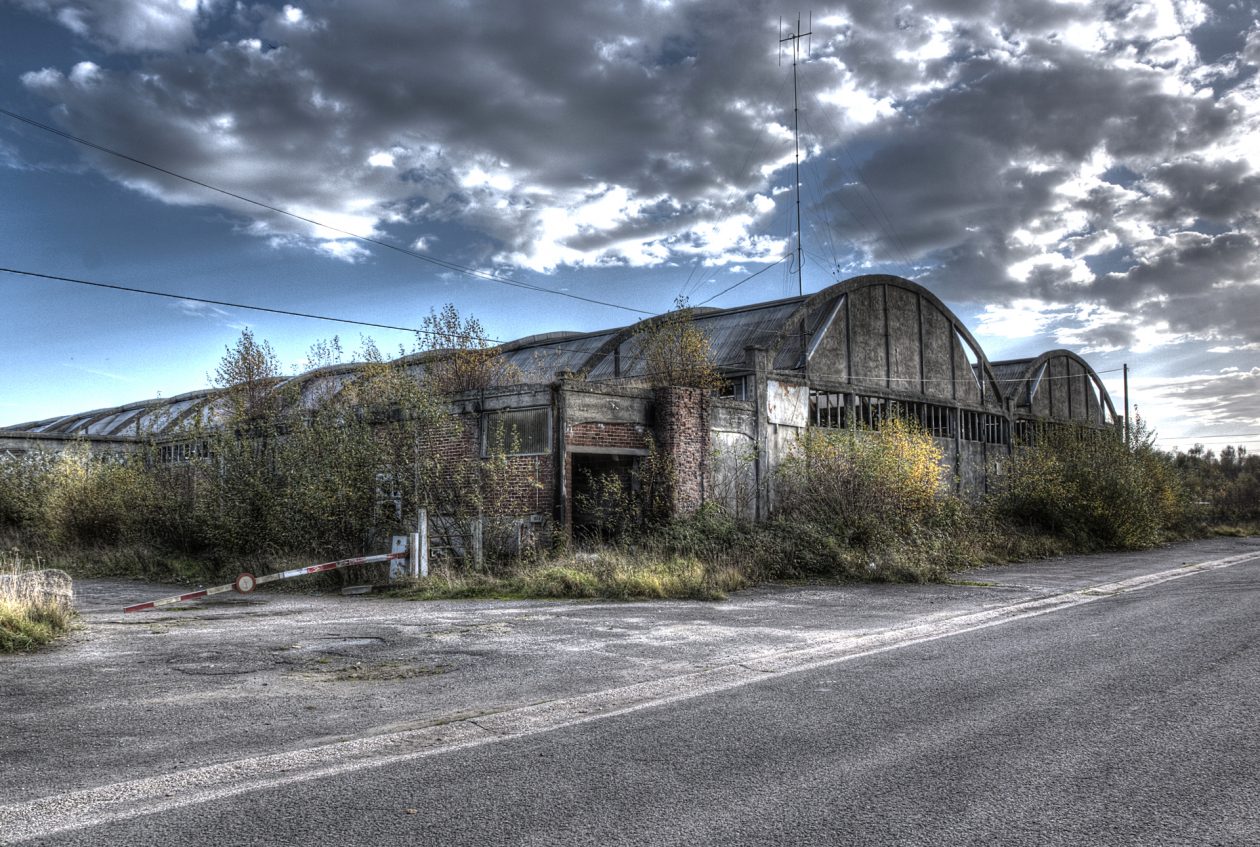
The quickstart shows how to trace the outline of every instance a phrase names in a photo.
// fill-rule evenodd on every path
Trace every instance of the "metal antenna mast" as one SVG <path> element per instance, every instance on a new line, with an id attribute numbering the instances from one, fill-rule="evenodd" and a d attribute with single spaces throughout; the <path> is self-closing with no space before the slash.
<path id="1" fill-rule="evenodd" d="M 802 32 L 800 16 L 797 17 L 795 32 L 786 37 L 782 37 L 782 18 L 780 22 L 780 45 L 788 41 L 792 41 L 793 57 L 794 138 L 795 150 L 795 191 L 797 250 L 798 295 L 803 295 L 803 252 L 801 222 L 800 181 L 799 124 L 799 109 L 797 69 L 800 39 L 812 35 L 812 11 L 810 17 L 810 30 Z M 807 56 L 812 47 L 812 36 L 807 51 Z M 782 56 L 782 47 L 780 47 L 780 64 Z"/>

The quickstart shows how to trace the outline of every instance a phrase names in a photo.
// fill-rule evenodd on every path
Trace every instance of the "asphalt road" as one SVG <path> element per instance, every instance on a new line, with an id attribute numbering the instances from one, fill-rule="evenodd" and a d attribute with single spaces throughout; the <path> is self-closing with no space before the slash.
<path id="1" fill-rule="evenodd" d="M 418 721 L 320 744 L 288 743 L 260 760 L 231 747 L 212 760 L 229 771 L 158 766 L 170 747 L 135 748 L 144 773 L 123 786 L 87 779 L 87 794 L 57 793 L 47 770 L 31 767 L 23 803 L 0 808 L 0 837 L 36 844 L 222 845 L 227 844 L 748 844 L 1257 845 L 1260 837 L 1260 545 L 1253 539 L 1182 547 L 1139 556 L 1067 559 L 967 575 L 986 586 L 797 590 L 744 597 L 721 636 L 698 645 L 675 640 L 676 661 L 636 652 L 617 665 L 603 656 L 603 687 L 589 685 L 582 658 L 596 649 L 575 651 L 576 682 L 547 696 L 506 672 L 489 676 L 518 689 L 498 695 L 511 709 L 477 709 L 478 717 Z M 721 607 L 679 604 L 567 605 L 586 621 L 605 620 L 603 654 L 628 637 L 615 622 L 644 617 L 666 634 Z M 476 673 L 456 685 L 447 709 L 475 688 Z M 539 646 L 554 620 L 514 647 Z M 768 651 L 763 643 L 773 621 L 781 634 Z M 805 621 L 808 634 L 791 636 L 791 620 Z M 460 613 L 476 619 L 495 610 L 478 606 Z M 619 666 L 651 667 L 651 673 L 613 672 Z M 828 619 L 836 637 L 822 637 Z"/>

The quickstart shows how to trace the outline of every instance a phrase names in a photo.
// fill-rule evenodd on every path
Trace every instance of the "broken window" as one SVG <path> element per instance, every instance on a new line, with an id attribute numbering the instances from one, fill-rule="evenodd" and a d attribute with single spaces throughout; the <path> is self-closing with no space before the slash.
<path id="1" fill-rule="evenodd" d="M 550 430 L 550 410 L 547 406 L 522 409 L 508 409 L 488 412 L 483 416 L 482 439 L 482 457 L 487 456 L 493 448 L 497 453 L 499 444 L 507 455 L 536 455 L 550 452 L 551 437 Z"/>
<path id="2" fill-rule="evenodd" d="M 725 380 L 722 384 L 715 392 L 718 397 L 740 400 L 746 400 L 750 399 L 750 392 L 748 386 L 748 376 L 737 376 Z"/>
<path id="3" fill-rule="evenodd" d="M 844 395 L 837 392 L 810 391 L 810 400 L 809 424 L 816 427 L 841 428 L 845 426 L 844 409 Z"/>

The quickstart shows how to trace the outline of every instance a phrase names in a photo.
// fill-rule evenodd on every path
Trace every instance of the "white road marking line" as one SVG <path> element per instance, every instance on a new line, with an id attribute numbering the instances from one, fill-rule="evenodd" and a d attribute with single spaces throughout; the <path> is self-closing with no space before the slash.
<path id="1" fill-rule="evenodd" d="M 804 647 L 758 656 L 706 670 L 455 721 L 277 754 L 270 754 L 55 795 L 0 808 L 0 844 L 9 844 L 206 803 L 250 792 L 356 772 L 510 739 L 529 736 L 729 690 L 791 674 L 1034 617 L 1260 558 L 1258 551 L 1024 601 L 1000 607 L 943 618 L 936 616 L 906 626 L 860 635 L 839 636 Z"/>

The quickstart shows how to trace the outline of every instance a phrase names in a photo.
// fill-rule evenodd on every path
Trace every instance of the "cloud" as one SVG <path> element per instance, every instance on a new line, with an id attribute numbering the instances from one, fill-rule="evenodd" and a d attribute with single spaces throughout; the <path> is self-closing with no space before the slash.
<path id="1" fill-rule="evenodd" d="M 1149 418 L 1156 417 L 1168 435 L 1160 440 L 1182 447 L 1192 446 L 1195 436 L 1227 435 L 1260 432 L 1260 409 L 1255 399 L 1260 393 L 1260 367 L 1247 370 L 1231 370 L 1215 373 L 1201 373 L 1172 378 L 1151 377 L 1131 379 L 1133 396 L 1140 413 Z M 1238 441 L 1257 441 L 1253 438 Z"/>
<path id="2" fill-rule="evenodd" d="M 23 82 L 54 105 L 55 119 L 74 131 L 142 159 L 333 225 L 333 230 L 275 215 L 103 156 L 90 160 L 111 178 L 170 204 L 218 204 L 243 218 L 242 231 L 351 262 L 368 255 L 345 232 L 429 245 L 440 230 L 443 258 L 479 266 L 507 266 L 545 272 L 582 267 L 760 263 L 781 256 L 790 239 L 792 112 L 787 69 L 776 67 L 779 9 L 768 3 L 575 2 L 540 6 L 388 0 L 248 5 L 21 0 L 106 50 L 139 52 L 127 62 L 95 55 L 72 68 L 30 68 Z M 911 4 L 841 3 L 815 13 L 809 59 L 800 66 L 807 236 L 821 237 L 834 267 L 901 269 L 952 301 L 985 307 L 986 332 L 1040 334 L 1095 350 L 1168 346 L 1193 338 L 1238 347 L 1260 341 L 1257 243 L 1260 239 L 1260 74 L 1255 74 L 1260 27 L 1241 7 L 1177 0 L 1031 4 L 1014 0 L 921 0 Z"/>
<path id="3" fill-rule="evenodd" d="M 142 52 L 180 49 L 194 42 L 196 25 L 200 8 L 210 4 L 196 0 L 17 0 L 18 4 L 32 11 L 48 16 L 79 36 L 90 40 L 111 51 L 124 52 Z"/>

